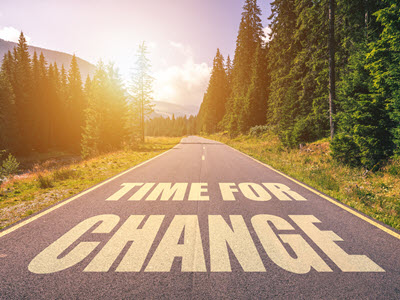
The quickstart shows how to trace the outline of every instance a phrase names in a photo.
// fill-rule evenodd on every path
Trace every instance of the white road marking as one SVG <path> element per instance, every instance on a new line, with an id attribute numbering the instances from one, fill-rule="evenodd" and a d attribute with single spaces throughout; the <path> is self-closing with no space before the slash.
<path id="1" fill-rule="evenodd" d="M 202 159 L 204 162 L 205 159 L 205 155 L 202 155 Z"/>

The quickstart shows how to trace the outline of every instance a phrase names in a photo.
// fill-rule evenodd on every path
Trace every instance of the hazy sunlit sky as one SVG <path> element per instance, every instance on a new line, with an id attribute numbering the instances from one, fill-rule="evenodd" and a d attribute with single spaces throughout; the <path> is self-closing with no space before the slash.
<path id="1" fill-rule="evenodd" d="M 129 80 L 138 44 L 144 40 L 149 46 L 153 75 L 155 79 L 154 88 L 154 100 L 199 106 L 207 86 L 213 58 L 218 46 L 225 58 L 229 53 L 233 59 L 237 34 L 244 0 L 64 0 L 0 0 L 0 38 L 16 41 L 21 29 L 28 38 L 28 42 L 32 45 L 65 52 L 76 55 L 94 64 L 100 59 L 106 62 L 113 61 L 120 71 L 121 76 L 125 81 Z M 265 28 L 270 11 L 269 0 L 259 0 L 258 3 L 263 12 L 262 19 Z"/>

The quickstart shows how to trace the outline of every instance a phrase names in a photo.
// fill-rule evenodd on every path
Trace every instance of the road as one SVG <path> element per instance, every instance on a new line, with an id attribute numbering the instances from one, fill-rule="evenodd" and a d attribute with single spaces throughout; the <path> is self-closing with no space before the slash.
<path id="1" fill-rule="evenodd" d="M 172 149 L 159 156 L 114 177 L 88 190 L 0 232 L 0 299 L 42 299 L 65 298 L 72 299 L 171 298 L 220 299 L 263 298 L 335 299 L 339 298 L 400 299 L 400 237 L 399 233 L 286 176 L 223 144 L 198 137 L 187 137 Z"/>

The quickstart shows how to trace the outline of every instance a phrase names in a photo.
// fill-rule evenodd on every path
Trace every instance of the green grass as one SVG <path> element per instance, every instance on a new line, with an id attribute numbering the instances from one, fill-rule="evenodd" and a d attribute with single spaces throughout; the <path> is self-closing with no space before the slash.
<path id="1" fill-rule="evenodd" d="M 134 150 L 119 151 L 102 155 L 94 158 L 63 166 L 59 168 L 54 167 L 54 161 L 51 168 L 47 168 L 46 160 L 23 177 L 15 178 L 0 186 L 0 229 L 10 225 L 26 217 L 58 202 L 82 191 L 100 182 L 155 156 L 173 147 L 179 142 L 181 138 L 168 138 L 158 137 L 156 138 L 146 138 L 147 142 Z"/>
<path id="2" fill-rule="evenodd" d="M 400 161 L 393 161 L 381 170 L 377 172 L 367 172 L 360 168 L 352 168 L 339 164 L 331 158 L 328 139 L 305 145 L 302 149 L 287 149 L 282 146 L 277 136 L 272 133 L 267 133 L 260 137 L 241 136 L 231 139 L 221 133 L 205 137 L 222 142 L 259 160 L 288 175 L 305 183 L 346 204 L 392 227 L 400 230 Z"/>

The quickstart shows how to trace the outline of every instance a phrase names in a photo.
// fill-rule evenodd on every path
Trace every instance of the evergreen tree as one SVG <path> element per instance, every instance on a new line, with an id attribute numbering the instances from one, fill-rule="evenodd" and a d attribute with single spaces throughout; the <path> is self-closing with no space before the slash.
<path id="1" fill-rule="evenodd" d="M 266 119 L 268 100 L 269 79 L 266 50 L 262 45 L 258 45 L 252 65 L 252 73 L 251 82 L 245 100 L 245 106 L 242 112 L 242 119 L 244 120 L 243 131 L 247 132 L 252 127 L 258 125 L 262 125 L 266 123 Z"/>
<path id="2" fill-rule="evenodd" d="M 2 69 L 0 72 L 0 150 L 7 150 L 14 151 L 18 144 L 18 136 L 17 131 L 18 129 L 16 119 L 16 111 L 14 95 L 12 89 L 12 87 L 5 70 L 7 62 L 5 64 L 6 58 L 3 62 Z"/>
<path id="3" fill-rule="evenodd" d="M 387 142 L 387 138 L 381 137 L 384 141 L 380 141 L 387 149 L 386 156 L 390 154 L 391 150 L 400 155 L 400 21 L 399 17 L 400 13 L 400 2 L 393 0 L 384 0 L 385 6 L 373 15 L 377 17 L 377 22 L 382 26 L 382 30 L 378 39 L 370 45 L 371 49 L 368 55 L 368 63 L 367 67 L 370 71 L 373 78 L 373 82 L 374 90 L 377 94 L 375 101 L 382 103 L 391 121 L 387 127 L 392 136 L 393 145 Z"/>
<path id="4" fill-rule="evenodd" d="M 373 93 L 372 79 L 365 67 L 366 63 L 366 45 L 360 45 L 359 51 L 350 58 L 349 64 L 352 68 L 352 72 L 347 75 L 341 83 L 338 96 L 342 99 L 341 103 L 342 111 L 338 114 L 339 126 L 339 131 L 336 135 L 331 145 L 332 150 L 332 154 L 338 161 L 355 166 L 361 165 L 370 169 L 381 160 L 388 157 L 392 153 L 393 145 L 390 130 L 392 123 L 385 108 L 386 104 L 383 98 L 378 95 Z"/>
<path id="5" fill-rule="evenodd" d="M 199 113 L 199 123 L 201 131 L 209 133 L 213 133 L 217 130 L 217 126 L 220 122 L 225 114 L 225 107 L 227 100 L 229 96 L 229 84 L 224 65 L 224 59 L 218 48 L 217 52 L 213 62 L 213 67 L 208 87 L 201 107 Z"/>
<path id="6" fill-rule="evenodd" d="M 124 90 L 121 81 L 117 72 L 112 65 L 106 66 L 101 62 L 99 62 L 93 80 L 87 79 L 85 86 L 85 91 L 88 101 L 88 106 L 85 112 L 85 124 L 83 132 L 82 145 L 82 157 L 89 157 L 97 154 L 114 150 L 121 149 L 123 145 L 125 136 L 127 104 Z"/>
<path id="7" fill-rule="evenodd" d="M 230 56 L 228 55 L 227 57 L 225 70 L 226 72 L 227 79 L 230 87 L 231 87 L 232 81 L 232 72 L 233 66 Z"/>
<path id="8" fill-rule="evenodd" d="M 132 77 L 131 88 L 130 90 L 133 97 L 130 110 L 132 115 L 132 119 L 138 118 L 139 122 L 140 140 L 144 143 L 145 135 L 145 123 L 146 117 L 150 115 L 153 111 L 153 105 L 151 104 L 153 91 L 153 79 L 150 74 L 151 67 L 150 62 L 148 58 L 148 49 L 144 41 L 138 48 L 136 66 Z M 133 128 L 130 130 L 135 131 L 135 129 Z"/>
<path id="9" fill-rule="evenodd" d="M 20 140 L 17 151 L 21 153 L 28 153 L 32 150 L 32 146 L 35 138 L 33 135 L 32 128 L 34 127 L 34 123 L 32 111 L 34 111 L 34 104 L 32 100 L 32 77 L 31 60 L 28 51 L 28 46 L 25 37 L 21 31 L 18 44 L 16 48 L 14 48 L 15 74 L 13 85 L 13 91 L 15 96 L 16 114 L 16 118 L 18 126 L 18 133 Z"/>
<path id="10" fill-rule="evenodd" d="M 342 15 L 349 20 L 348 27 L 339 28 L 339 33 L 343 36 L 341 46 L 346 65 L 341 67 L 344 71 L 338 86 L 338 101 L 339 111 L 337 118 L 339 129 L 331 145 L 333 157 L 342 162 L 355 166 L 363 166 L 370 169 L 393 153 L 394 144 L 391 129 L 395 126 L 390 117 L 387 100 L 379 90 L 374 86 L 371 68 L 375 60 L 368 52 L 376 53 L 376 41 L 379 37 L 380 28 L 373 13 L 378 10 L 381 3 L 358 1 L 342 4 Z"/>
<path id="11" fill-rule="evenodd" d="M 48 149 L 50 143 L 49 139 L 50 121 L 50 116 L 53 110 L 53 101 L 55 100 L 50 98 L 49 88 L 50 88 L 49 80 L 48 76 L 47 63 L 44 57 L 43 53 L 41 53 L 39 58 L 38 65 L 38 76 L 34 82 L 38 83 L 34 87 L 34 92 L 36 89 L 36 97 L 34 97 L 35 105 L 35 114 L 34 119 L 36 131 L 35 145 L 35 148 L 41 152 L 46 152 Z"/>
<path id="12" fill-rule="evenodd" d="M 245 106 L 247 92 L 251 82 L 252 68 L 252 64 L 257 47 L 263 43 L 263 38 L 265 37 L 260 17 L 261 12 L 256 0 L 246 0 L 244 5 L 236 44 L 235 55 L 233 63 L 232 76 L 232 92 L 227 105 L 227 113 L 224 118 L 223 124 L 227 124 L 227 128 L 233 136 L 239 132 L 244 132 L 246 127 L 243 110 Z"/>
<path id="13" fill-rule="evenodd" d="M 82 132 L 82 128 L 84 124 L 84 111 L 86 108 L 85 98 L 83 92 L 81 75 L 79 69 L 76 57 L 74 54 L 71 61 L 68 77 L 67 92 L 68 97 L 66 107 L 67 105 L 67 121 L 69 125 L 66 134 L 67 147 L 74 152 L 78 152 L 80 148 Z"/>

